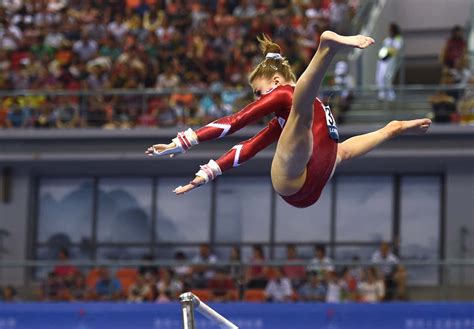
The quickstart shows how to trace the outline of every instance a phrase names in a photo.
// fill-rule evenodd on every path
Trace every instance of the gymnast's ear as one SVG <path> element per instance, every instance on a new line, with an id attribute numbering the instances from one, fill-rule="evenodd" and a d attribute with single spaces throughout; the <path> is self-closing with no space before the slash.
<path id="1" fill-rule="evenodd" d="M 275 74 L 272 79 L 272 82 L 276 85 L 280 85 L 282 83 L 283 79 L 281 75 L 279 74 Z"/>

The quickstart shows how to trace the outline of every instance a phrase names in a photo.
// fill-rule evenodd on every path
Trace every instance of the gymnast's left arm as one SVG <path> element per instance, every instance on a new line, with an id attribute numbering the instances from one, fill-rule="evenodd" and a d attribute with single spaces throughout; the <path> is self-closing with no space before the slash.
<path id="1" fill-rule="evenodd" d="M 278 140 L 282 130 L 276 117 L 270 121 L 268 125 L 253 137 L 235 146 L 225 154 L 215 161 L 211 160 L 206 164 L 201 166 L 194 179 L 186 185 L 177 187 L 174 191 L 177 195 L 183 194 L 207 183 L 231 168 L 239 166 L 244 162 L 252 158 L 259 152 L 271 144 Z"/>

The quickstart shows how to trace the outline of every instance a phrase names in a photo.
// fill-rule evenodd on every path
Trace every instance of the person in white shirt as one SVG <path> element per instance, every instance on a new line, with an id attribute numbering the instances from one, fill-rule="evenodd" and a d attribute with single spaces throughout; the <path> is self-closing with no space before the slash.
<path id="1" fill-rule="evenodd" d="M 209 279 L 213 278 L 215 273 L 214 269 L 210 266 L 202 265 L 193 265 L 193 278 L 192 278 L 194 285 L 198 288 L 203 288 L 207 287 L 207 283 Z M 199 253 L 193 259 L 193 263 L 200 264 L 215 264 L 217 261 L 217 257 L 211 253 L 210 248 L 208 244 L 201 244 L 199 248 Z"/>
<path id="2" fill-rule="evenodd" d="M 377 272 L 376 268 L 372 267 L 367 269 L 366 276 L 365 280 L 358 284 L 358 288 L 359 294 L 362 301 L 365 302 L 373 303 L 377 302 L 382 301 L 385 295 L 385 288 L 384 281 L 378 278 Z"/>
<path id="3" fill-rule="evenodd" d="M 378 96 L 379 100 L 383 101 L 386 100 L 391 101 L 395 100 L 396 95 L 393 89 L 393 79 L 396 73 L 399 58 L 403 45 L 403 40 L 399 26 L 392 22 L 389 27 L 389 36 L 383 40 L 383 46 L 379 51 L 376 72 L 376 83 L 379 89 Z"/>
<path id="4" fill-rule="evenodd" d="M 292 295 L 293 295 L 293 291 L 290 280 L 286 277 L 284 277 L 281 268 L 276 268 L 274 274 L 274 278 L 268 281 L 265 289 L 265 293 L 267 300 L 275 302 L 280 302 L 291 301 Z"/>
<path id="5" fill-rule="evenodd" d="M 375 251 L 372 256 L 372 262 L 378 265 L 380 270 L 385 278 L 390 277 L 393 273 L 396 266 L 399 262 L 398 257 L 391 252 L 389 244 L 386 242 L 382 242 L 380 246 L 379 250 Z"/>
<path id="6" fill-rule="evenodd" d="M 307 268 L 307 272 L 315 272 L 320 274 L 324 274 L 324 272 L 333 271 L 334 271 L 334 265 L 332 264 L 332 260 L 326 256 L 326 250 L 324 245 L 316 245 L 314 251 L 315 249 L 315 256 L 314 258 L 310 260 L 310 263 Z"/>
<path id="7" fill-rule="evenodd" d="M 326 302 L 329 303 L 339 303 L 341 302 L 342 294 L 342 285 L 336 272 L 335 271 L 331 271 L 326 274 L 327 280 L 327 285 Z"/>
<path id="8" fill-rule="evenodd" d="M 396 269 L 399 262 L 398 257 L 393 254 L 390 249 L 390 245 L 386 242 L 382 242 L 380 246 L 379 250 L 375 251 L 372 256 L 372 262 L 377 265 L 379 270 L 383 276 L 385 283 L 386 290 L 385 299 L 390 300 L 394 298 L 395 291 L 397 290 L 397 285 L 394 279 L 394 274 Z"/>
<path id="9" fill-rule="evenodd" d="M 2 17 L 4 18 L 0 18 L 0 48 L 7 50 L 12 51 L 16 50 L 19 46 L 22 40 L 22 33 L 20 29 L 16 26 L 12 24 L 8 21 L 6 17 Z"/>
<path id="10" fill-rule="evenodd" d="M 93 58 L 97 52 L 98 50 L 98 45 L 96 41 L 91 39 L 90 38 L 88 33 L 84 32 L 82 36 L 81 40 L 76 41 L 73 45 L 73 52 L 78 54 L 81 60 L 83 61 L 87 61 Z"/>

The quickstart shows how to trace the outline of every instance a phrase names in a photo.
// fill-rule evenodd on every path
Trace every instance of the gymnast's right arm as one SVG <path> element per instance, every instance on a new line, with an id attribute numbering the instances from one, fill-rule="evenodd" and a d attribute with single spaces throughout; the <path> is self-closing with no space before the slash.
<path id="1" fill-rule="evenodd" d="M 226 171 L 234 167 L 236 167 L 255 156 L 259 152 L 279 139 L 282 129 L 276 117 L 270 121 L 268 125 L 253 137 L 235 146 L 225 154 L 215 161 L 211 160 L 206 164 L 201 166 L 193 181 L 184 186 L 180 186 L 173 191 L 177 194 L 183 194 L 212 180 Z"/>
<path id="2" fill-rule="evenodd" d="M 229 135 L 242 128 L 260 119 L 273 112 L 275 112 L 282 108 L 290 108 L 292 99 L 291 89 L 280 87 L 267 94 L 260 97 L 257 101 L 253 102 L 237 113 L 218 119 L 195 131 L 190 128 L 183 132 L 178 133 L 177 137 L 173 139 L 170 144 L 157 144 L 149 147 L 145 153 L 150 156 L 161 156 L 170 155 L 171 157 L 177 154 L 184 153 L 193 146 L 205 141 L 217 139 Z"/>

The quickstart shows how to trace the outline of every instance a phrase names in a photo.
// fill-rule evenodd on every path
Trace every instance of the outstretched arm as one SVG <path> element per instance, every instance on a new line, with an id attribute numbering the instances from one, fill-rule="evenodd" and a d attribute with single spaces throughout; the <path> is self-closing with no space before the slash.
<path id="1" fill-rule="evenodd" d="M 195 131 L 189 129 L 184 132 L 179 133 L 177 137 L 169 144 L 157 144 L 147 149 L 146 154 L 152 156 L 173 155 L 186 152 L 192 146 L 205 141 L 221 138 L 231 134 L 250 124 L 259 120 L 271 113 L 290 106 L 292 97 L 291 91 L 287 88 L 278 88 L 273 91 L 261 97 L 257 101 L 253 102 L 237 113 L 218 119 Z"/>
<path id="2" fill-rule="evenodd" d="M 193 181 L 186 185 L 178 187 L 173 191 L 178 195 L 183 194 L 192 190 L 208 182 L 224 172 L 232 168 L 240 165 L 244 162 L 254 157 L 259 152 L 271 144 L 278 140 L 282 130 L 276 117 L 269 122 L 268 126 L 263 129 L 253 137 L 236 145 L 230 150 L 216 161 L 211 160 L 208 164 L 201 166 L 201 170 L 196 175 Z"/>

